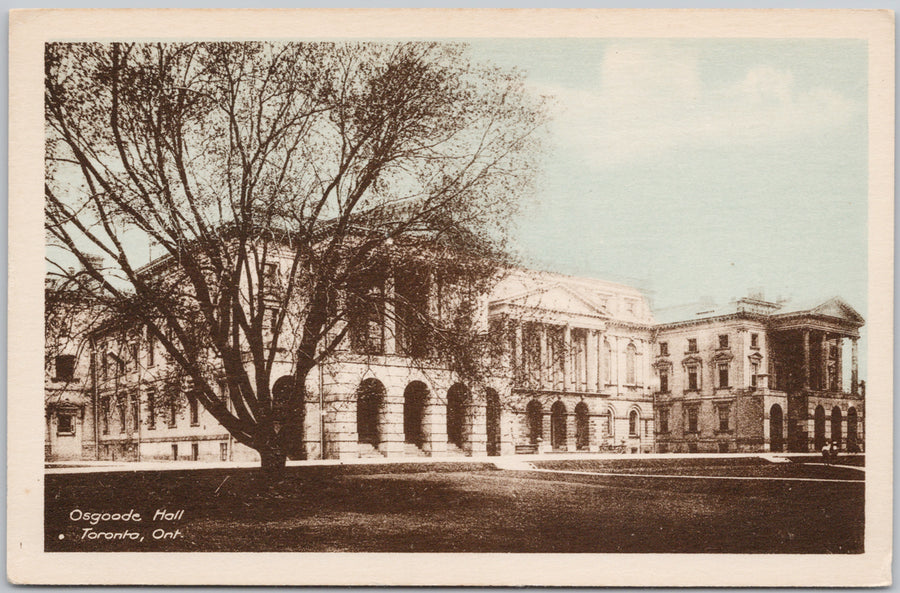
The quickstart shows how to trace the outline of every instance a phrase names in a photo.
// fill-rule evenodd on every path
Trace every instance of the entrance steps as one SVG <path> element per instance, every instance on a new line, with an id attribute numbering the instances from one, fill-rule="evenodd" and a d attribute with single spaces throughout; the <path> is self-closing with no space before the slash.
<path id="1" fill-rule="evenodd" d="M 410 457 L 426 457 L 429 455 L 416 444 L 414 443 L 404 443 L 404 455 Z"/>
<path id="2" fill-rule="evenodd" d="M 383 453 L 376 448 L 372 445 L 368 443 L 358 443 L 358 456 L 361 458 L 377 458 L 384 457 Z"/>
<path id="3" fill-rule="evenodd" d="M 453 443 L 448 442 L 446 446 L 446 451 L 445 455 L 452 457 L 463 457 L 467 456 L 466 452 L 461 448 Z"/>

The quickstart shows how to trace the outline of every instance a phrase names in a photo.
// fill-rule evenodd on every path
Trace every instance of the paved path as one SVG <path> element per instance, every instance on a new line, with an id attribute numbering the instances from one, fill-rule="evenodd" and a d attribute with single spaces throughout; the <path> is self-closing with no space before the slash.
<path id="1" fill-rule="evenodd" d="M 392 457 L 378 457 L 336 460 L 300 460 L 287 462 L 288 467 L 356 465 L 421 464 L 446 463 L 479 463 L 490 464 L 499 469 L 535 471 L 532 463 L 539 461 L 574 460 L 631 460 L 638 461 L 656 459 L 708 459 L 713 460 L 759 458 L 775 463 L 788 461 L 785 457 L 819 457 L 818 453 L 794 453 L 779 455 L 770 453 L 748 454 L 701 454 L 695 453 L 633 454 L 567 453 L 514 455 L 496 457 L 480 456 Z M 89 461 L 51 462 L 45 466 L 45 474 L 61 474 L 153 471 L 179 471 L 199 469 L 220 469 L 259 468 L 259 462 L 222 462 L 153 460 L 135 462 L 121 461 Z M 850 467 L 864 472 L 864 468 L 834 465 L 837 467 Z M 545 471 L 563 471 L 559 470 L 540 470 Z"/>

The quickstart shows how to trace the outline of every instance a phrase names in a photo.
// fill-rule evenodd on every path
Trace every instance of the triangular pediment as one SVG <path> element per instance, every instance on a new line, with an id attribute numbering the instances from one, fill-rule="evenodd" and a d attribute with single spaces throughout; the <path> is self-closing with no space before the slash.
<path id="1" fill-rule="evenodd" d="M 595 317 L 610 317 L 610 313 L 601 305 L 567 286 L 558 284 L 552 286 L 540 288 L 499 300 L 491 304 L 506 304 L 529 309 L 550 311 L 576 315 Z"/>
<path id="2" fill-rule="evenodd" d="M 818 315 L 823 315 L 840 319 L 854 323 L 864 323 L 864 319 L 854 308 L 838 297 L 834 297 L 811 309 L 810 313 Z"/>

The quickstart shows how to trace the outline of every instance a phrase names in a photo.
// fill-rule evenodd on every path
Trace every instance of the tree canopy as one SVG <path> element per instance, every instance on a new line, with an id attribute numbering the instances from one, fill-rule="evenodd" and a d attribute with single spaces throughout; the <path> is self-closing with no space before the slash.
<path id="1" fill-rule="evenodd" d="M 411 290 L 387 290 L 385 267 L 404 271 L 407 285 L 440 279 L 474 293 L 484 289 L 507 256 L 508 224 L 532 179 L 545 114 L 540 100 L 527 94 L 522 75 L 471 61 L 463 43 L 317 43 L 224 42 L 220 43 L 53 43 L 45 51 L 46 182 L 45 207 L 49 274 L 70 277 L 104 309 L 143 329 L 162 345 L 174 369 L 190 381 L 196 398 L 238 441 L 260 451 L 264 465 L 280 466 L 289 447 L 281 427 L 294 423 L 303 406 L 307 373 L 330 357 L 355 329 L 352 319 L 365 309 L 426 330 L 434 343 L 414 355 L 461 352 L 476 339 L 470 299 L 446 297 L 460 315 L 439 317 Z M 272 368 L 283 351 L 290 352 L 294 384 L 285 394 L 272 394 Z M 224 377 L 229 395 L 224 402 L 216 392 L 214 376 Z M 451 357 L 448 363 L 462 371 L 473 363 Z M 74 275 L 68 270 L 77 263 L 86 273 Z"/>

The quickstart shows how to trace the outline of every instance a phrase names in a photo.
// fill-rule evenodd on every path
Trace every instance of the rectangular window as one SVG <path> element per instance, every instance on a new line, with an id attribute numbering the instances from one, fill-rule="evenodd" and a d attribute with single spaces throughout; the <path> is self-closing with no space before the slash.
<path id="1" fill-rule="evenodd" d="M 124 400 L 117 403 L 117 407 L 119 416 L 119 423 L 120 433 L 124 433 L 126 430 L 126 414 L 127 412 Z"/>
<path id="2" fill-rule="evenodd" d="M 729 336 L 726 334 L 722 334 L 718 336 L 719 346 L 720 349 L 725 349 L 729 347 Z"/>
<path id="3" fill-rule="evenodd" d="M 156 396 L 155 391 L 151 390 L 147 392 L 147 420 L 148 430 L 153 430 L 156 426 Z"/>
<path id="4" fill-rule="evenodd" d="M 726 431 L 730 430 L 730 406 L 726 405 L 718 405 L 719 429 L 721 431 Z"/>
<path id="5" fill-rule="evenodd" d="M 178 406 L 176 402 L 172 402 L 169 406 L 169 410 L 168 425 L 171 428 L 175 428 L 177 425 L 177 420 Z"/>
<path id="6" fill-rule="evenodd" d="M 147 365 L 151 367 L 155 365 L 155 359 L 156 339 L 154 334 L 148 330 L 147 337 Z"/>
<path id="7" fill-rule="evenodd" d="M 659 344 L 660 352 L 660 356 L 667 356 L 669 355 L 668 344 L 667 342 L 660 342 Z"/>
<path id="8" fill-rule="evenodd" d="M 373 273 L 357 278 L 347 295 L 348 321 L 350 328 L 350 336 L 351 348 L 354 352 L 361 354 L 379 355 L 384 353 L 385 339 L 385 309 L 384 305 L 385 287 L 384 278 Z"/>
<path id="9" fill-rule="evenodd" d="M 688 385 L 688 391 L 697 391 L 699 388 L 699 370 L 697 365 L 692 365 L 687 367 Z"/>
<path id="10" fill-rule="evenodd" d="M 128 364 L 133 370 L 137 370 L 139 367 L 139 345 L 136 341 L 128 344 L 128 358 L 129 356 Z"/>
<path id="11" fill-rule="evenodd" d="M 661 408 L 659 411 L 659 433 L 669 433 L 669 427 L 668 423 L 669 419 L 669 410 L 666 408 Z"/>
<path id="12" fill-rule="evenodd" d="M 697 343 L 697 339 L 695 338 L 689 338 L 688 341 L 688 352 L 695 353 L 698 351 Z"/>
<path id="13" fill-rule="evenodd" d="M 199 444 L 197 443 L 192 443 L 191 446 L 191 459 L 196 462 L 199 458 Z"/>
<path id="14" fill-rule="evenodd" d="M 171 445 L 172 455 L 173 460 L 178 460 L 178 444 L 176 443 Z"/>
<path id="15" fill-rule="evenodd" d="M 75 363 L 75 355 L 58 355 L 55 360 L 56 372 L 55 380 L 67 382 L 72 381 L 74 377 Z"/>
<path id="16" fill-rule="evenodd" d="M 108 397 L 104 397 L 101 401 L 101 408 L 102 430 L 103 434 L 109 434 L 109 426 L 110 404 Z"/>
<path id="17" fill-rule="evenodd" d="M 199 403 L 197 398 L 194 394 L 190 394 L 188 399 L 189 403 L 190 415 L 190 422 L 191 426 L 199 426 Z"/>
<path id="18" fill-rule="evenodd" d="M 727 363 L 720 363 L 718 366 L 718 370 L 719 388 L 725 388 L 729 387 L 729 367 Z"/>
<path id="19" fill-rule="evenodd" d="M 697 406 L 692 406 L 687 409 L 687 432 L 694 433 L 698 432 L 698 422 L 699 410 Z"/>
<path id="20" fill-rule="evenodd" d="M 669 393 L 668 376 L 668 370 L 662 370 L 659 372 L 660 384 L 660 393 Z"/>
<path id="21" fill-rule="evenodd" d="M 759 364 L 755 362 L 751 364 L 751 386 L 755 388 L 758 382 L 757 377 L 759 370 Z"/>
<path id="22" fill-rule="evenodd" d="M 59 414 L 57 420 L 57 434 L 66 435 L 72 435 L 75 431 L 75 427 L 74 416 L 70 414 Z"/>
<path id="23" fill-rule="evenodd" d="M 265 263 L 263 269 L 264 280 L 267 284 L 271 284 L 275 282 L 277 278 L 278 268 L 278 263 Z"/>
<path id="24" fill-rule="evenodd" d="M 224 442 L 220 443 L 220 461 L 228 461 L 228 443 Z"/>
<path id="25" fill-rule="evenodd" d="M 135 431 L 139 430 L 140 424 L 140 402 L 137 394 L 132 394 L 131 397 L 132 419 L 132 426 Z"/>
<path id="26" fill-rule="evenodd" d="M 759 334 L 755 333 L 751 333 L 750 337 L 751 339 L 751 348 L 755 348 L 753 349 L 759 348 Z"/>

